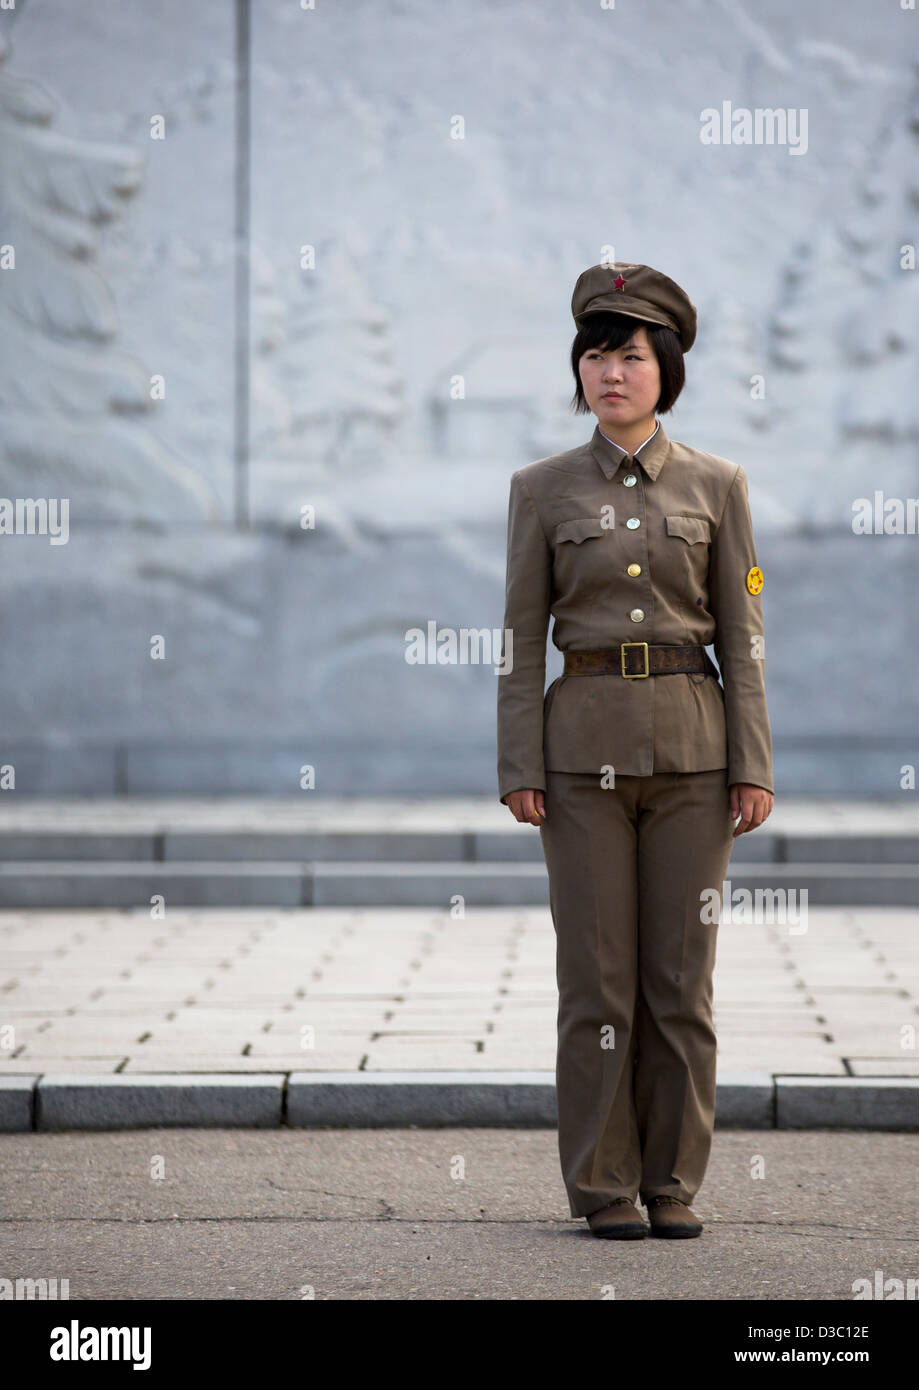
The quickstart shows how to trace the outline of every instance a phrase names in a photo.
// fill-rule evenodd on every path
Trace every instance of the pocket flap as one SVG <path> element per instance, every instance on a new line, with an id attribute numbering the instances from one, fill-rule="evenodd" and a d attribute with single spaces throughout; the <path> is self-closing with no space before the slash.
<path id="1" fill-rule="evenodd" d="M 610 528 L 604 527 L 599 517 L 573 518 L 557 524 L 555 535 L 556 543 L 567 540 L 580 542 L 586 538 L 604 536 Z"/>
<path id="2" fill-rule="evenodd" d="M 711 528 L 708 519 L 690 516 L 673 515 L 666 517 L 666 526 L 668 535 L 681 537 L 691 544 L 697 542 L 708 542 L 711 538 Z"/>

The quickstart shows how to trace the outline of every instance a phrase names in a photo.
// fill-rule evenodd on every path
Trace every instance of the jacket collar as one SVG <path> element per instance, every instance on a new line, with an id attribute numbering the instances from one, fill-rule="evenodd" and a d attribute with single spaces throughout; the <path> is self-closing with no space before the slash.
<path id="1" fill-rule="evenodd" d="M 656 479 L 669 454 L 670 442 L 661 422 L 658 418 L 658 428 L 652 438 L 642 445 L 633 457 L 635 462 L 640 463 L 651 482 Z M 618 447 L 612 444 L 605 436 L 597 423 L 588 446 L 607 479 L 612 479 L 623 463 L 628 461 L 628 456 Z"/>

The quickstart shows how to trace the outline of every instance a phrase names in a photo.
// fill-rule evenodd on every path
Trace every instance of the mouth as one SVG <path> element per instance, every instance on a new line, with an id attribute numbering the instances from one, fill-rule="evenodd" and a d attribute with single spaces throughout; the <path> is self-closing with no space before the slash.
<path id="1" fill-rule="evenodd" d="M 608 400 L 612 400 L 625 399 L 625 397 L 620 393 L 605 393 L 601 399 Z"/>

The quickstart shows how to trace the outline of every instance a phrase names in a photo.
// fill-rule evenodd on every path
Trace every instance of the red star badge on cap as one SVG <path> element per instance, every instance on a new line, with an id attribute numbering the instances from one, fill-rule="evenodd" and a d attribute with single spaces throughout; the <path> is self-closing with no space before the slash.
<path id="1" fill-rule="evenodd" d="M 625 279 L 620 274 L 617 278 L 613 283 L 615 288 L 618 290 L 624 290 L 626 283 Z"/>

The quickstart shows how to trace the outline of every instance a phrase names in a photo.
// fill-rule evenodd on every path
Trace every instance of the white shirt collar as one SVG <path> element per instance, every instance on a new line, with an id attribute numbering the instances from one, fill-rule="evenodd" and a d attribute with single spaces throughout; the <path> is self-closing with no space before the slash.
<path id="1" fill-rule="evenodd" d="M 652 434 L 633 451 L 633 457 L 655 436 L 660 427 L 660 422 L 658 421 Z M 609 438 L 601 429 L 600 432 L 603 436 L 613 447 L 621 452 L 624 456 L 628 457 L 628 452 Z"/>

